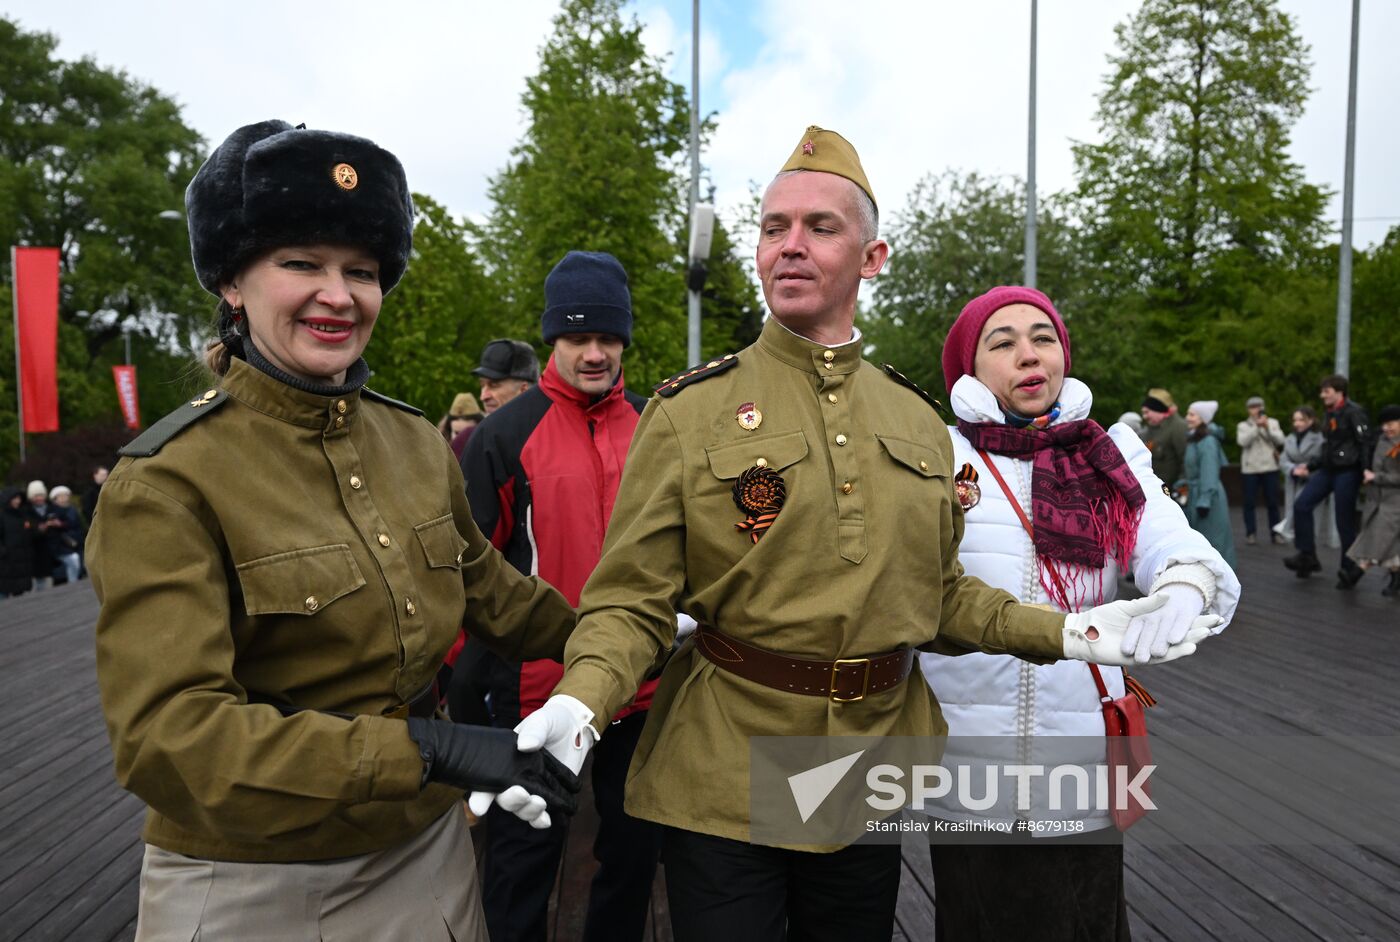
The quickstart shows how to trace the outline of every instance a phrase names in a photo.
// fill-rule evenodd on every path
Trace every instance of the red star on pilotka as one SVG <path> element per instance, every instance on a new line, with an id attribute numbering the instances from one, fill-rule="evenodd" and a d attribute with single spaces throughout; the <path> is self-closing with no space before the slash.
<path id="1" fill-rule="evenodd" d="M 814 155 L 814 146 L 812 141 L 808 140 L 803 144 L 802 148 L 804 155 Z"/>

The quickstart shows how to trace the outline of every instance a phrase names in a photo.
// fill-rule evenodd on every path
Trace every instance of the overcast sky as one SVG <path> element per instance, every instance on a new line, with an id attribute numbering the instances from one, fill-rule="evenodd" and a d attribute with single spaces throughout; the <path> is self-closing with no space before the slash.
<path id="1" fill-rule="evenodd" d="M 486 179 L 503 167 L 523 125 L 519 99 L 558 6 L 551 0 L 492 2 L 245 0 L 233 3 L 0 0 L 0 9 L 27 29 L 55 33 L 62 58 L 89 57 L 150 83 L 182 104 L 186 120 L 214 144 L 239 125 L 271 117 L 369 136 L 401 157 L 412 189 L 429 194 L 459 214 L 479 217 L 487 210 Z M 744 200 L 750 180 L 768 180 L 811 123 L 838 130 L 856 145 L 885 214 L 901 208 L 915 180 L 946 168 L 1024 175 L 1030 0 L 801 0 L 702 0 L 702 111 L 717 112 L 718 130 L 705 159 L 723 208 Z M 1138 7 L 1138 0 L 1041 0 L 1039 32 L 1038 178 L 1043 194 L 1072 184 L 1071 139 L 1095 139 L 1093 114 L 1116 24 Z M 1399 85 L 1400 1 L 1365 0 L 1362 4 L 1355 208 L 1357 245 L 1372 244 L 1400 221 L 1400 132 L 1393 92 Z M 1342 0 L 1282 0 L 1311 49 L 1313 93 L 1306 114 L 1294 129 L 1292 150 L 1310 181 L 1336 191 L 1330 214 L 1340 225 L 1350 5 Z M 690 85 L 690 3 L 686 0 L 635 0 L 630 8 L 646 24 L 649 47 L 669 54 L 672 77 Z"/>

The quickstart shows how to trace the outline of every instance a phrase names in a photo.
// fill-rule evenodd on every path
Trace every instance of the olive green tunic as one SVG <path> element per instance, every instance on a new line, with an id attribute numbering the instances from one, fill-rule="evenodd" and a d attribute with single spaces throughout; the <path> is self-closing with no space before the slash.
<path id="1" fill-rule="evenodd" d="M 513 660 L 558 656 L 575 617 L 562 595 L 506 565 L 474 525 L 456 460 L 438 433 L 420 416 L 361 392 L 329 398 L 295 390 L 237 360 L 221 384 L 223 394 L 182 408 L 209 411 L 149 457 L 123 458 L 111 472 L 87 546 L 88 564 L 102 606 L 97 627 L 97 671 L 119 782 L 149 804 L 145 841 L 187 856 L 238 861 L 294 861 L 344 857 L 382 850 L 416 835 L 462 796 L 457 790 L 434 785 L 420 792 L 422 762 L 402 720 L 384 717 L 430 683 L 463 622 Z M 284 718 L 275 707 L 251 699 L 359 714 L 352 721 L 312 711 Z"/>
<path id="2" fill-rule="evenodd" d="M 738 365 L 647 404 L 635 434 L 601 560 L 581 595 L 579 626 L 566 647 L 566 674 L 556 692 L 574 695 L 604 719 L 615 714 L 674 641 L 674 607 L 715 628 L 770 651 L 811 659 L 861 657 L 935 642 L 944 651 L 974 649 L 1054 660 L 1062 655 L 1063 616 L 1018 605 L 1013 597 L 964 575 L 956 555 L 964 519 L 954 493 L 948 429 L 928 401 L 860 358 L 859 342 L 829 349 L 798 337 L 770 318 L 757 343 L 738 354 Z M 636 817 L 741 841 L 748 839 L 750 736 L 935 735 L 947 732 L 935 699 L 918 678 L 852 704 L 789 693 L 747 681 L 708 662 L 687 642 L 667 666 L 629 772 L 625 808 Z M 787 482 L 787 503 L 757 545 L 733 526 L 743 519 L 730 494 L 737 477 L 761 458 Z M 757 429 L 745 430 L 735 415 L 748 402 L 763 415 Z"/>

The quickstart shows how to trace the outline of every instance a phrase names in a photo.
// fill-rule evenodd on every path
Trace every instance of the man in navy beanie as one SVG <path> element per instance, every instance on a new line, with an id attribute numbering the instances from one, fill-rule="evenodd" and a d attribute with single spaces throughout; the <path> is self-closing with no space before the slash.
<path id="1" fill-rule="evenodd" d="M 544 343 L 552 345 L 562 335 L 600 333 L 620 339 L 622 348 L 630 346 L 633 316 L 626 272 L 616 258 L 607 253 L 571 251 L 552 269 L 545 282 L 546 308 L 541 319 Z"/>
<path id="2" fill-rule="evenodd" d="M 546 279 L 542 335 L 554 350 L 538 383 L 487 416 L 469 441 L 462 464 L 473 515 L 480 529 L 518 570 L 539 575 L 575 604 L 599 558 L 626 457 L 645 399 L 624 390 L 621 361 L 624 348 L 630 344 L 633 318 L 626 273 L 617 259 L 606 253 L 572 251 L 559 262 Z M 623 812 L 624 781 L 656 684 L 650 680 L 615 717 L 607 738 L 593 751 L 592 786 L 600 823 L 593 850 L 600 866 L 591 888 L 584 940 L 641 940 L 660 846 L 660 828 Z M 559 821 L 547 830 L 535 830 L 497 807 L 473 807 L 489 816 L 483 899 L 491 942 L 545 942 L 548 904 L 563 847 L 566 823 Z M 564 672 L 559 661 L 505 662 L 471 640 L 459 661 L 451 687 L 470 684 L 488 687 L 492 725 L 510 729 L 543 704 Z"/>

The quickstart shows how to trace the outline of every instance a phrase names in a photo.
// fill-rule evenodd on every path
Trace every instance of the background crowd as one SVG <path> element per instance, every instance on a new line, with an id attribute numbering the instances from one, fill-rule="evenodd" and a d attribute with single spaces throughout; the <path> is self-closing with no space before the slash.
<path id="1" fill-rule="evenodd" d="M 27 486 L 9 486 L 0 491 L 0 599 L 76 581 L 85 576 L 83 545 L 108 470 L 104 465 L 93 469 L 92 483 L 77 498 L 69 486 L 60 484 L 49 487 L 41 480 L 30 481 Z"/>
<path id="2" fill-rule="evenodd" d="M 1268 414 L 1265 399 L 1253 395 L 1244 402 L 1244 416 L 1236 423 L 1233 444 L 1239 448 L 1238 477 L 1246 545 L 1293 542 L 1297 551 L 1283 563 L 1301 579 L 1326 569 L 1317 553 L 1318 544 L 1338 551 L 1336 589 L 1352 590 L 1371 567 L 1382 566 L 1389 575 L 1382 594 L 1400 597 L 1400 405 L 1381 407 L 1372 426 L 1367 408 L 1349 398 L 1348 377 L 1331 374 L 1319 382 L 1320 411 L 1305 403 L 1295 407 L 1284 421 Z M 1119 418 L 1136 429 L 1152 453 L 1154 472 L 1171 486 L 1191 522 L 1233 566 L 1237 556 L 1226 479 L 1230 471 L 1225 426 L 1216 422 L 1219 405 L 1214 399 L 1191 402 L 1183 414 L 1167 389 L 1153 388 L 1143 401 L 1141 416 L 1130 412 Z M 1269 528 L 1262 537 L 1258 529 L 1258 510 L 1262 500 Z"/>

